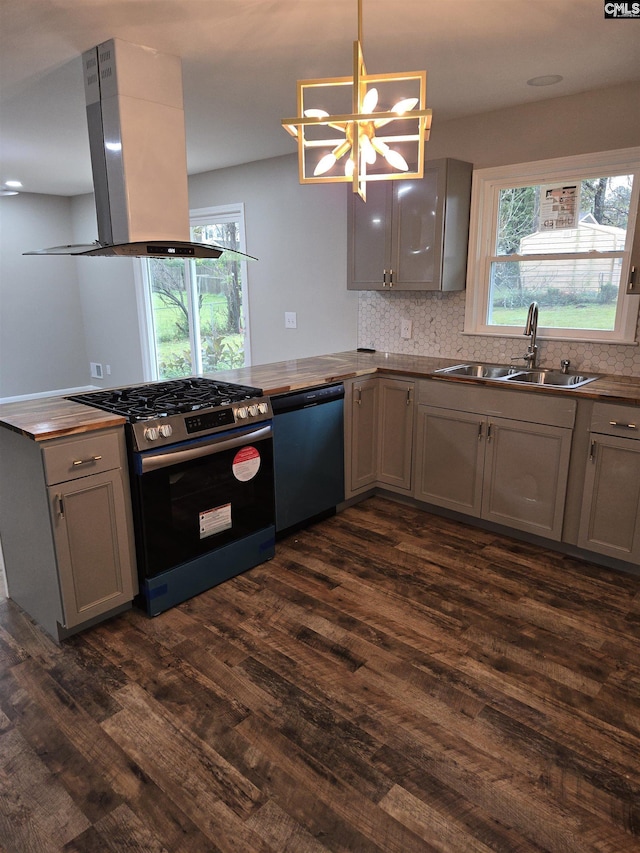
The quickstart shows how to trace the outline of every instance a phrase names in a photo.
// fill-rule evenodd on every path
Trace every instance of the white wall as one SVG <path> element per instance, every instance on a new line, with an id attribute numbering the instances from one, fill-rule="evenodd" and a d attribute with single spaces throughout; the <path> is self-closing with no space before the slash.
<path id="1" fill-rule="evenodd" d="M 0 199 L 0 398 L 47 391 L 52 389 L 77 387 L 86 384 L 87 355 L 75 260 L 66 257 L 23 257 L 22 252 L 70 243 L 70 199 L 43 195 L 21 194 Z"/>
<path id="2" fill-rule="evenodd" d="M 357 294 L 346 291 L 346 186 L 342 184 L 299 185 L 296 155 L 290 155 L 191 177 L 189 184 L 190 207 L 195 208 L 244 202 L 248 253 L 260 259 L 248 265 L 252 362 L 256 364 L 303 357 L 354 348 L 356 344 L 357 310 Z M 297 329 L 284 329 L 284 311 L 297 312 Z"/>
<path id="3" fill-rule="evenodd" d="M 134 274 L 134 260 L 122 258 L 94 258 L 88 257 L 75 259 L 79 286 L 79 296 L 87 348 L 86 381 L 100 387 L 112 387 L 140 382 L 144 380 Z M 75 197 L 72 201 L 73 242 L 90 243 L 96 239 L 97 231 L 94 200 L 92 194 Z M 103 380 L 89 378 L 89 361 L 102 364 L 104 373 Z M 109 375 L 106 371 L 107 365 L 111 371 Z"/>

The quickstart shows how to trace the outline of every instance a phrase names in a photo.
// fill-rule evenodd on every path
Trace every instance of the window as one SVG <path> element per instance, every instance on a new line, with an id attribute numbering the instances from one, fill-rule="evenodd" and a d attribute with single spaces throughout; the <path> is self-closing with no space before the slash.
<path id="1" fill-rule="evenodd" d="M 248 307 L 246 283 L 246 262 L 231 253 L 225 253 L 218 259 L 163 259 L 151 258 L 141 260 L 144 300 L 143 347 L 147 356 L 145 371 L 149 379 L 163 379 L 204 373 L 243 366 L 250 363 L 248 327 Z M 191 238 L 194 242 L 211 243 L 245 252 L 243 205 L 191 211 Z"/>
<path id="2" fill-rule="evenodd" d="M 474 176 L 465 333 L 521 336 L 530 302 L 538 301 L 542 336 L 549 338 L 621 343 L 634 341 L 638 309 L 636 298 L 626 293 L 640 185 L 640 148 L 477 171 Z"/>

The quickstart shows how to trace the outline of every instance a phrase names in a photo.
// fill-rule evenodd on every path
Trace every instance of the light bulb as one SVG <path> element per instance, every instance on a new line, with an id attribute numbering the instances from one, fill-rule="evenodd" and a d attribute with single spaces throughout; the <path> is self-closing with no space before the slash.
<path id="1" fill-rule="evenodd" d="M 317 118 L 324 118 L 329 116 L 329 113 L 323 110 L 319 109 L 308 109 L 303 112 L 306 117 Z"/>
<path id="2" fill-rule="evenodd" d="M 398 102 L 392 107 L 391 112 L 398 113 L 402 114 L 409 111 L 413 109 L 418 102 L 418 98 L 407 98 L 409 99 L 404 99 Z"/>
<path id="3" fill-rule="evenodd" d="M 387 161 L 392 167 L 402 171 L 408 171 L 409 168 L 405 158 L 398 152 L 390 148 L 384 156 Z"/>
<path id="4" fill-rule="evenodd" d="M 368 165 L 373 165 L 376 160 L 376 152 L 370 140 L 367 136 L 361 136 L 360 145 L 363 158 Z"/>
<path id="5" fill-rule="evenodd" d="M 333 153 L 329 153 L 321 158 L 315 168 L 314 172 L 314 176 L 318 176 L 323 174 L 329 171 L 334 166 L 336 162 L 336 158 Z"/>
<path id="6" fill-rule="evenodd" d="M 355 170 L 355 166 L 354 161 L 350 156 L 345 163 L 345 177 L 352 178 Z"/>
<path id="7" fill-rule="evenodd" d="M 363 114 L 369 114 L 373 112 L 377 104 L 378 100 L 378 92 L 376 88 L 373 88 L 368 90 L 363 100 L 362 105 L 362 110 Z"/>

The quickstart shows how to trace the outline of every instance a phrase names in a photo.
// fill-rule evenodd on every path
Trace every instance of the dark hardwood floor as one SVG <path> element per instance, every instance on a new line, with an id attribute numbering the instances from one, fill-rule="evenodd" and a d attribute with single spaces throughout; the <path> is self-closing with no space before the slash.
<path id="1" fill-rule="evenodd" d="M 151 620 L 134 610 L 56 646 L 11 601 L 0 601 L 0 848 L 9 853 L 60 851 L 205 851 L 301 853 L 325 851 L 564 851 L 614 853 L 640 850 L 640 580 L 375 497 L 280 543 L 277 558 Z"/>

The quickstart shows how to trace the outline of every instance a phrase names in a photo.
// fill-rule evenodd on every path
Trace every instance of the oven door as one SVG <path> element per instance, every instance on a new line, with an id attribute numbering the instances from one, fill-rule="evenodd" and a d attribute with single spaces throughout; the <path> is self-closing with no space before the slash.
<path id="1" fill-rule="evenodd" d="M 274 488 L 272 422 L 263 422 L 256 426 L 232 430 L 149 451 L 134 453 L 132 485 L 136 520 L 136 537 L 139 575 L 143 578 L 150 578 L 209 552 L 227 546 L 274 524 Z"/>

